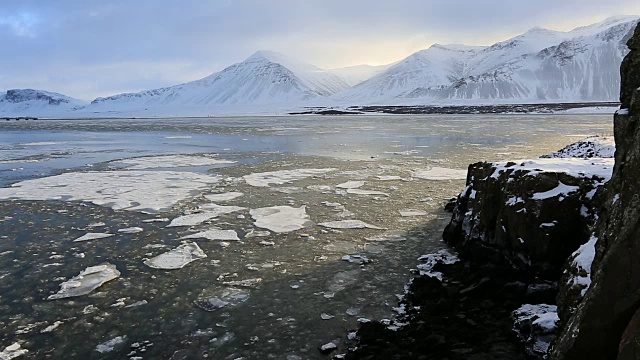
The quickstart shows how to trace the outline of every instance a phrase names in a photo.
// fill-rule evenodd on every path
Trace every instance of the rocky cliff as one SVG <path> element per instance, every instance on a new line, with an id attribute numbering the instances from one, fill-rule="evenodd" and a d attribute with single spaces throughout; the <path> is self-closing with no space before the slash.
<path id="1" fill-rule="evenodd" d="M 640 260 L 640 211 L 640 128 L 638 124 L 640 117 L 640 25 L 627 43 L 631 51 L 621 65 L 621 99 L 622 109 L 615 115 L 614 126 L 616 145 L 615 165 L 612 178 L 607 186 L 604 205 L 592 238 L 595 251 L 594 260 L 590 270 L 592 283 L 583 300 L 573 312 L 560 312 L 560 318 L 566 323 L 552 351 L 551 359 L 618 359 L 623 360 L 640 358 Z"/>

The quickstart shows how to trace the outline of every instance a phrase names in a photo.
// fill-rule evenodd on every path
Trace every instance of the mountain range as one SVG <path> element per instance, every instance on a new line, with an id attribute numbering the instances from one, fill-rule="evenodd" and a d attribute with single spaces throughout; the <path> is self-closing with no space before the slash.
<path id="1" fill-rule="evenodd" d="M 325 70 L 273 51 L 258 51 L 245 60 L 198 80 L 170 87 L 98 98 L 88 103 L 59 94 L 40 90 L 14 89 L 0 96 L 0 115 L 57 116 L 139 116 L 195 115 L 284 111 L 309 106 L 390 105 L 419 104 L 476 104 L 554 102 L 617 101 L 619 94 L 619 65 L 628 51 L 626 44 L 640 18 L 635 16 L 621 16 L 565 32 L 534 28 L 519 36 L 488 46 L 445 45 L 435 44 L 393 64 L 378 66 L 364 65 Z"/>

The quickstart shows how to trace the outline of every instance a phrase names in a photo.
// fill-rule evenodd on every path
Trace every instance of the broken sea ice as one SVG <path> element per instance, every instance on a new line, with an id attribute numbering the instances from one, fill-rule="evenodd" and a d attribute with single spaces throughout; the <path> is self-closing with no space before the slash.
<path id="1" fill-rule="evenodd" d="M 179 269 L 194 261 L 208 257 L 196 243 L 189 243 L 187 244 L 183 244 L 169 251 L 150 259 L 143 261 L 144 264 L 152 268 L 167 270 Z"/>
<path id="2" fill-rule="evenodd" d="M 250 215 L 255 221 L 254 226 L 267 229 L 277 233 L 285 233 L 297 230 L 311 226 L 314 224 L 306 212 L 306 206 L 302 206 L 298 208 L 287 206 L 276 206 L 272 207 L 260 208 L 250 210 Z"/>
<path id="3" fill-rule="evenodd" d="M 80 274 L 65 282 L 60 285 L 61 289 L 55 294 L 51 295 L 46 299 L 51 300 L 79 296 L 88 294 L 99 287 L 103 284 L 119 277 L 120 273 L 113 264 L 102 264 L 104 265 L 93 266 L 81 271 Z"/>

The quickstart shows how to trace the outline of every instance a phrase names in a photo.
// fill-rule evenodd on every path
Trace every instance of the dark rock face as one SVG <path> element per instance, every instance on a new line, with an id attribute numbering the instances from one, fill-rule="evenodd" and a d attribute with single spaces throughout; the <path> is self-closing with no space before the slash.
<path id="1" fill-rule="evenodd" d="M 514 163 L 501 164 L 477 163 L 469 167 L 467 189 L 460 194 L 451 222 L 446 228 L 443 236 L 445 241 L 456 249 L 463 258 L 484 262 L 489 261 L 506 264 L 520 271 L 527 272 L 532 276 L 556 282 L 560 277 L 567 258 L 590 238 L 596 206 L 594 198 L 595 189 L 604 183 L 604 178 L 573 176 L 564 172 L 544 171 Z M 552 196 L 554 189 L 569 188 L 573 191 Z"/>
<path id="2" fill-rule="evenodd" d="M 621 66 L 622 78 L 621 101 L 623 110 L 619 111 L 614 120 L 616 147 L 615 165 L 612 179 L 607 186 L 606 199 L 596 230 L 597 241 L 595 258 L 591 269 L 593 282 L 584 299 L 571 318 L 561 312 L 560 317 L 567 324 L 562 331 L 552 351 L 552 359 L 576 360 L 589 359 L 640 359 L 640 260 L 640 164 L 640 89 L 640 26 L 627 44 L 631 50 Z"/>

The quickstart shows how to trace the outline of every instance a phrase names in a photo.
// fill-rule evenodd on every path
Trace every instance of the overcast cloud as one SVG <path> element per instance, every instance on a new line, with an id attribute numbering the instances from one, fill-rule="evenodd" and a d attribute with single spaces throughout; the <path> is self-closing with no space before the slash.
<path id="1" fill-rule="evenodd" d="M 0 90 L 15 88 L 34 88 L 54 91 L 82 99 L 172 85 L 201 78 L 249 56 L 259 49 L 276 50 L 325 68 L 348 66 L 364 63 L 383 64 L 396 61 L 434 43 L 463 43 L 471 45 L 487 45 L 519 34 L 534 26 L 565 30 L 603 20 L 612 15 L 640 15 L 640 0 L 402 0 L 386 1 L 364 0 L 215 0 L 207 1 L 185 0 L 55 0 L 0 1 Z"/>

